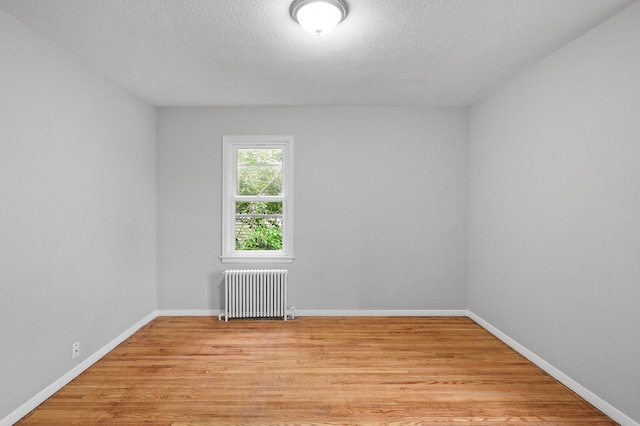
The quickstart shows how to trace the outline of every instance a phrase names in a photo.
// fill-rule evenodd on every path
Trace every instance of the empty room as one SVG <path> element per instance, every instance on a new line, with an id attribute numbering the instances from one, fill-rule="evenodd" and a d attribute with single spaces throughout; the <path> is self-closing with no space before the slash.
<path id="1" fill-rule="evenodd" d="M 274 425 L 279 424 L 469 424 L 640 425 L 640 113 L 640 2 L 627 0 L 0 0 L 0 426 L 38 424 Z"/>

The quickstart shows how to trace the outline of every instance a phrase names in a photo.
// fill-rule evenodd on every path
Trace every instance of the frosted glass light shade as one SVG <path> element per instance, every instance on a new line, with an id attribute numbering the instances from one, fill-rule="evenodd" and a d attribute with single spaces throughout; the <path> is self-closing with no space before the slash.
<path id="1" fill-rule="evenodd" d="M 291 16 L 308 32 L 314 35 L 323 35 L 334 29 L 347 15 L 347 4 L 342 0 L 295 0 L 291 7 Z"/>

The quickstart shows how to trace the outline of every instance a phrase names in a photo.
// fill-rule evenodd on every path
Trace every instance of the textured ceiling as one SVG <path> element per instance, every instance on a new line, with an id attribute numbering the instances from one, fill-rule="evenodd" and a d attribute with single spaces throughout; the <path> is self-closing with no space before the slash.
<path id="1" fill-rule="evenodd" d="M 289 16 L 290 0 L 0 0 L 0 8 L 103 74 L 155 105 L 413 105 L 462 106 L 471 104 L 490 90 L 610 17 L 637 0 L 349 0 L 350 14 L 334 31 L 321 37 L 315 37 L 303 31 Z"/>

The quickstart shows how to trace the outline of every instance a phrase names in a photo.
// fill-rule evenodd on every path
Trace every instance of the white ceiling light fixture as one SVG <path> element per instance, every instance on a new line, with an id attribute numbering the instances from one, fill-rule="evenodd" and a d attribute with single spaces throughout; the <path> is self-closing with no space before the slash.
<path id="1" fill-rule="evenodd" d="M 290 12 L 293 19 L 297 22 L 308 32 L 315 35 L 322 35 L 327 33 L 334 29 L 340 22 L 346 18 L 348 11 L 347 3 L 343 0 L 296 0 L 291 4 Z"/>

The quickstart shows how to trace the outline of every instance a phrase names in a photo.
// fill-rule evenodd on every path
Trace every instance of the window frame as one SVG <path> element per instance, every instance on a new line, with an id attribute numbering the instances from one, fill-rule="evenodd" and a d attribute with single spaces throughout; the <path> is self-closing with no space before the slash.
<path id="1" fill-rule="evenodd" d="M 293 149 L 294 139 L 292 135 L 223 135 L 222 194 L 222 256 L 220 256 L 222 263 L 290 263 L 294 261 L 293 250 Z M 237 250 L 235 242 L 236 206 L 236 201 L 247 201 L 248 198 L 264 201 L 272 201 L 276 198 L 281 199 L 283 206 L 282 250 Z M 237 195 L 237 149 L 269 149 L 283 149 L 282 166 L 282 195 L 277 197 L 271 196 L 260 196 L 250 197 Z"/>

